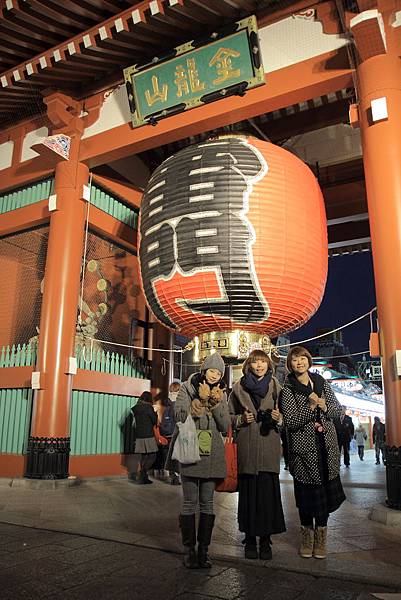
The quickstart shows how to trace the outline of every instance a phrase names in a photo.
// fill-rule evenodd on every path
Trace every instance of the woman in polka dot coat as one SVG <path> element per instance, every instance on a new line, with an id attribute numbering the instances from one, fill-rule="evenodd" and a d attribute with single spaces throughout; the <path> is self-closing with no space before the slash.
<path id="1" fill-rule="evenodd" d="M 289 439 L 289 467 L 294 480 L 294 492 L 301 523 L 301 537 L 300 556 L 305 557 L 326 558 L 327 524 L 329 513 L 334 512 L 341 504 L 345 498 L 339 475 L 340 457 L 335 427 L 333 421 L 340 416 L 342 408 L 335 396 L 329 383 L 318 374 L 308 371 L 312 365 L 312 357 L 306 349 L 299 345 L 291 349 L 287 357 L 287 368 L 289 372 L 280 396 L 280 408 Z"/>

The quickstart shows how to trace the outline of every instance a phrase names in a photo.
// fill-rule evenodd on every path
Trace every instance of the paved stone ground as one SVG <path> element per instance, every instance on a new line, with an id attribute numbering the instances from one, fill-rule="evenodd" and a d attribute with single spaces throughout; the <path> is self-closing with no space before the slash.
<path id="1" fill-rule="evenodd" d="M 187 600 L 237 599 L 280 600 L 322 600 L 367 600 L 374 593 L 391 594 L 390 598 L 400 598 L 394 589 L 383 586 L 366 585 L 281 570 L 259 561 L 238 561 L 238 564 L 217 559 L 211 570 L 189 571 L 182 566 L 179 554 L 116 542 L 97 540 L 89 537 L 66 534 L 0 523 L 0 599 L 13 600 L 48 598 L 54 600 L 107 600 L 138 599 L 145 600 L 157 598 Z"/>
<path id="2" fill-rule="evenodd" d="M 287 471 L 282 471 L 280 477 L 287 532 L 274 537 L 273 560 L 266 563 L 245 560 L 236 520 L 237 494 L 216 494 L 216 522 L 211 550 L 215 565 L 211 572 L 190 572 L 181 566 L 181 546 L 177 519 L 181 503 L 181 489 L 158 479 L 150 486 L 138 486 L 123 478 L 83 482 L 70 488 L 68 481 L 58 482 L 0 479 L 0 600 L 45 598 L 72 599 L 134 598 L 140 600 L 157 597 L 201 600 L 215 598 L 225 600 L 240 598 L 295 598 L 368 600 L 370 592 L 381 592 L 393 600 L 395 592 L 401 592 L 401 526 L 391 527 L 369 520 L 372 507 L 385 500 L 385 467 L 374 465 L 374 452 L 368 451 L 364 463 L 353 456 L 350 469 L 341 468 L 341 474 L 347 500 L 329 520 L 328 560 L 303 559 L 298 556 L 299 520 L 294 501 L 292 479 Z"/>

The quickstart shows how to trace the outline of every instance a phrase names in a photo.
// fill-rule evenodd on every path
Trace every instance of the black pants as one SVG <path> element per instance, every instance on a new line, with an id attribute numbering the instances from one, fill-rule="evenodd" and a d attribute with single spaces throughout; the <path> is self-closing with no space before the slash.
<path id="1" fill-rule="evenodd" d="M 286 429 L 281 432 L 282 451 L 285 464 L 285 467 L 288 467 L 289 461 L 288 441 Z"/>
<path id="2" fill-rule="evenodd" d="M 340 455 L 343 448 L 344 460 L 344 465 L 349 467 L 350 463 L 350 456 L 349 452 L 350 448 L 350 442 L 348 441 L 342 441 L 338 443 L 340 444 L 339 445 Z"/>
<path id="3" fill-rule="evenodd" d="M 364 456 L 364 445 L 358 445 L 358 454 L 360 459 L 363 460 Z"/>
<path id="4" fill-rule="evenodd" d="M 147 473 L 147 472 L 152 466 L 154 462 L 156 457 L 156 453 L 148 453 L 144 454 L 136 453 L 133 456 L 133 474 L 135 475 L 137 474 L 138 466 L 143 473 Z"/>

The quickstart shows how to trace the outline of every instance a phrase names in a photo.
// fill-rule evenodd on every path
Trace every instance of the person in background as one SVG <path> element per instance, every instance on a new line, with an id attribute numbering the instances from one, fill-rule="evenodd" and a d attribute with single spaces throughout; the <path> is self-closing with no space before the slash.
<path id="1" fill-rule="evenodd" d="M 136 405 L 132 407 L 131 411 L 135 420 L 135 452 L 133 455 L 133 471 L 130 476 L 131 480 L 135 481 L 139 484 L 150 484 L 154 483 L 148 478 L 148 471 L 152 466 L 156 458 L 157 446 L 153 431 L 153 427 L 157 424 L 157 416 L 153 408 L 153 398 L 150 392 L 146 391 L 141 394 Z M 137 477 L 138 466 L 140 469 L 139 477 Z"/>
<path id="2" fill-rule="evenodd" d="M 380 465 L 380 451 L 382 454 L 382 461 L 385 465 L 385 457 L 384 450 L 386 438 L 385 431 L 385 424 L 381 423 L 380 419 L 377 415 L 374 419 L 374 424 L 372 430 L 373 441 L 375 449 L 376 461 L 376 465 Z"/>
<path id="3" fill-rule="evenodd" d="M 286 429 L 283 427 L 281 430 L 280 434 L 282 447 L 282 453 L 284 461 L 284 470 L 288 470 L 289 466 L 288 444 L 288 438 Z"/>
<path id="4" fill-rule="evenodd" d="M 175 380 L 169 385 L 169 399 L 172 405 L 174 410 L 175 415 L 175 405 L 178 394 L 181 386 L 181 381 Z M 179 474 L 179 463 L 175 460 L 171 460 L 171 468 L 169 472 L 171 479 L 171 485 L 181 485 Z"/>
<path id="5" fill-rule="evenodd" d="M 365 442 L 367 438 L 367 435 L 365 430 L 361 423 L 360 422 L 355 432 L 354 438 L 355 438 L 358 450 L 358 455 L 361 461 L 365 460 L 364 459 L 364 452 Z"/>
<path id="6" fill-rule="evenodd" d="M 170 445 L 175 428 L 175 410 L 170 399 L 166 397 L 161 391 L 155 398 L 153 407 L 157 415 L 157 424 L 159 428 L 160 435 L 168 440 L 168 444 L 158 446 L 158 451 L 155 466 L 155 470 L 159 470 L 164 477 L 164 468 L 167 458 Z M 168 472 L 169 480 L 172 485 L 180 485 L 179 477 L 178 477 L 176 461 L 172 461 L 172 467 Z"/>
<path id="7" fill-rule="evenodd" d="M 205 432 L 203 438 L 209 439 L 209 443 L 202 443 L 200 462 L 192 464 L 180 464 L 183 498 L 182 509 L 179 518 L 182 540 L 185 552 L 184 559 L 184 566 L 190 569 L 199 568 L 211 568 L 212 564 L 208 555 L 215 518 L 213 507 L 213 502 L 216 480 L 226 478 L 225 450 L 222 434 L 226 434 L 230 423 L 225 386 L 223 379 L 225 368 L 224 361 L 217 352 L 206 358 L 202 364 L 200 372 L 193 374 L 180 387 L 175 406 L 176 421 L 185 422 L 189 414 L 193 417 L 197 430 Z M 177 434 L 175 432 L 171 445 L 166 467 L 170 468 L 170 459 Z M 198 531 L 196 536 L 196 511 L 199 505 L 200 511 Z M 198 553 L 194 550 L 198 540 Z"/>
<path id="8" fill-rule="evenodd" d="M 309 370 L 312 365 L 312 358 L 309 351 L 299 345 L 290 349 L 287 358 L 287 368 L 289 372 L 280 396 L 280 406 L 289 441 L 289 468 L 294 480 L 294 491 L 301 524 L 301 533 L 300 556 L 306 558 L 314 557 L 320 559 L 326 558 L 327 527 L 329 514 L 337 510 L 345 498 L 339 474 L 340 466 L 340 455 L 333 420 L 341 416 L 341 406 L 335 396 L 329 383 L 318 374 Z"/>
<path id="9" fill-rule="evenodd" d="M 170 385 L 169 387 L 169 391 L 168 396 L 174 408 L 180 387 L 182 385 L 177 381 L 173 381 Z"/>
<path id="10" fill-rule="evenodd" d="M 239 530 L 245 533 L 245 558 L 252 559 L 270 560 L 272 555 L 270 535 L 285 532 L 285 525 L 281 499 L 279 477 L 281 452 L 280 435 L 277 427 L 282 420 L 278 407 L 278 397 L 281 387 L 273 374 L 272 363 L 268 355 L 263 350 L 253 350 L 242 367 L 243 377 L 235 383 L 229 398 L 229 409 L 233 428 L 237 434 L 236 438 L 238 457 L 238 516 Z M 257 537 L 259 537 L 259 554 L 257 547 Z"/>
<path id="11" fill-rule="evenodd" d="M 344 460 L 344 464 L 348 469 L 350 466 L 350 443 L 354 436 L 354 427 L 352 419 L 350 416 L 346 415 L 346 407 L 342 405 L 342 410 L 341 414 L 339 418 L 335 419 L 335 425 L 337 433 L 337 438 L 340 454 L 343 449 Z"/>

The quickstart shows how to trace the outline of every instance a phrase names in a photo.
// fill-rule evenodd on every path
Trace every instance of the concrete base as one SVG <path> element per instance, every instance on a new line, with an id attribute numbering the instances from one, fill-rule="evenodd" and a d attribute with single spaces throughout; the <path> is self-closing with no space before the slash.
<path id="1" fill-rule="evenodd" d="M 21 478 L 17 478 L 8 480 L 8 486 L 13 488 L 17 487 L 21 488 L 30 489 L 46 490 L 63 489 L 79 485 L 81 484 L 81 480 L 76 477 L 70 477 L 66 479 L 57 479 L 53 480 Z"/>
<path id="2" fill-rule="evenodd" d="M 401 511 L 389 508 L 383 504 L 378 505 L 374 506 L 369 517 L 373 521 L 375 521 L 391 527 L 401 527 Z"/>

